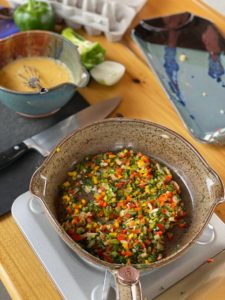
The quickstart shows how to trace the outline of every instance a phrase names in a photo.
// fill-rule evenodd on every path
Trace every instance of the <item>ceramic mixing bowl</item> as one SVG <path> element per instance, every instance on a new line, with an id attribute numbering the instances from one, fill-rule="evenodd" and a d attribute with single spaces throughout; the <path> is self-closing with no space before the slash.
<path id="1" fill-rule="evenodd" d="M 74 81 L 70 83 L 64 83 L 40 92 L 16 92 L 0 86 L 0 101 L 5 105 L 20 114 L 29 117 L 42 117 L 50 115 L 56 112 L 70 100 L 78 87 L 83 87 L 87 84 L 89 77 L 88 73 L 81 64 L 79 54 L 75 45 L 68 41 L 60 35 L 52 32 L 44 31 L 26 31 L 15 34 L 4 39 L 0 40 L 0 69 L 8 63 L 18 58 L 34 56 L 41 56 L 53 58 L 61 61 L 68 67 L 72 74 Z"/>
<path id="2" fill-rule="evenodd" d="M 66 242 L 69 247 L 81 257 L 95 265 L 107 268 L 115 275 L 121 298 L 125 294 L 130 294 L 131 285 L 134 292 L 138 294 L 140 290 L 138 283 L 138 275 L 137 271 L 147 270 L 161 266 L 175 259 L 188 249 L 199 236 L 208 222 L 213 212 L 216 205 L 224 200 L 224 188 L 220 179 L 201 156 L 184 138 L 172 131 L 162 126 L 152 123 L 146 121 L 129 119 L 110 119 L 92 124 L 77 130 L 63 141 L 51 154 L 33 176 L 30 185 L 30 190 L 43 204 L 53 226 L 62 239 Z M 175 179 L 181 187 L 181 196 L 184 202 L 188 218 L 188 227 L 175 235 L 175 237 L 166 248 L 164 257 L 160 260 L 149 264 L 143 265 L 123 266 L 119 264 L 114 264 L 103 261 L 84 250 L 74 241 L 67 234 L 63 229 L 60 224 L 58 216 L 58 208 L 57 197 L 59 190 L 59 186 L 65 179 L 68 171 L 73 164 L 81 160 L 86 156 L 107 151 L 115 151 L 126 147 L 131 148 L 146 154 L 154 158 L 163 163 L 171 169 Z M 140 299 L 138 295 L 136 299 Z"/>

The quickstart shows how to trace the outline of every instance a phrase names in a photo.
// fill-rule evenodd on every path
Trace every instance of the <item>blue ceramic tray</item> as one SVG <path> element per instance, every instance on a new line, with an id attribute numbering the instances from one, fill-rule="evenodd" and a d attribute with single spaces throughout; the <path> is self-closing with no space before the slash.
<path id="1" fill-rule="evenodd" d="M 225 74 L 224 70 L 225 62 L 225 40 L 213 24 L 207 20 L 194 16 L 189 13 L 183 13 L 183 14 L 168 16 L 156 19 L 143 20 L 132 32 L 132 37 L 141 49 L 148 63 L 160 81 L 171 102 L 172 102 L 187 128 L 193 137 L 202 142 L 217 144 L 225 144 Z"/>

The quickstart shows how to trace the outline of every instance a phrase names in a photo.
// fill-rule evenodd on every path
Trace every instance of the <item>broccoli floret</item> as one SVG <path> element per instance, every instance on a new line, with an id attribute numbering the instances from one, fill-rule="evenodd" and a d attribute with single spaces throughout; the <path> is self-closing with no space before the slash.
<path id="1" fill-rule="evenodd" d="M 105 54 L 106 50 L 97 42 L 92 42 L 88 40 L 87 40 L 83 37 L 75 32 L 72 28 L 67 28 L 62 31 L 62 35 L 67 39 L 71 41 L 72 43 L 78 47 L 78 52 L 79 52 L 82 64 L 89 70 L 99 63 L 103 62 L 105 58 Z"/>

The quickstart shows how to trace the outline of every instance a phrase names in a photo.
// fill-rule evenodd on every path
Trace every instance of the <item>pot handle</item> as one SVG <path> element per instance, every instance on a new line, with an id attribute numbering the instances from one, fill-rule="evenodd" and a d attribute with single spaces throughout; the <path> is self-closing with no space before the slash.
<path id="1" fill-rule="evenodd" d="M 225 203 L 225 196 L 223 197 L 218 199 L 216 203 L 216 205 L 223 204 Z"/>
<path id="2" fill-rule="evenodd" d="M 47 184 L 47 178 L 41 174 L 42 168 L 43 167 L 39 167 L 34 173 L 31 179 L 29 187 L 29 191 L 35 196 L 43 200 L 44 195 L 45 197 L 45 192 Z"/>
<path id="3" fill-rule="evenodd" d="M 140 272 L 138 270 L 131 266 L 124 266 L 118 270 L 114 273 L 116 284 L 117 300 L 142 300 L 143 298 L 142 299 L 141 285 L 139 279 Z"/>

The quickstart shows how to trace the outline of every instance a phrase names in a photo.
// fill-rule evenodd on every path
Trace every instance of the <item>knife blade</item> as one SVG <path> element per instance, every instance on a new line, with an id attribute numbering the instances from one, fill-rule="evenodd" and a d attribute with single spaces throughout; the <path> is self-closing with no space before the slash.
<path id="1" fill-rule="evenodd" d="M 109 115 L 118 105 L 120 103 L 121 97 L 115 97 L 100 102 L 87 108 L 82 110 L 77 113 L 70 116 L 56 124 L 37 134 L 31 137 L 26 139 L 20 143 L 15 145 L 1 153 L 0 154 L 0 170 L 8 166 L 27 152 L 31 149 L 38 151 L 44 157 L 48 156 L 58 143 L 65 137 L 71 133 L 76 129 L 83 126 L 103 119 Z"/>

